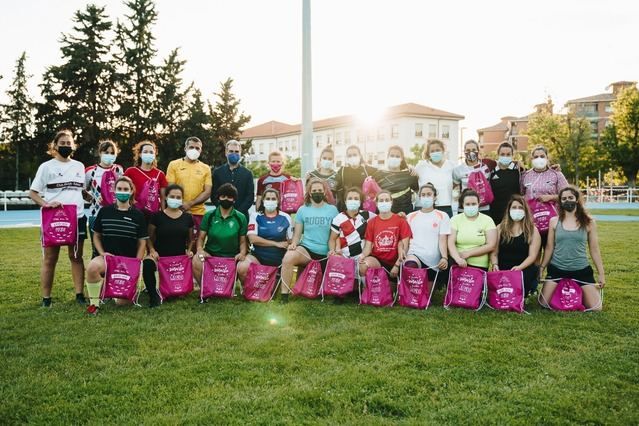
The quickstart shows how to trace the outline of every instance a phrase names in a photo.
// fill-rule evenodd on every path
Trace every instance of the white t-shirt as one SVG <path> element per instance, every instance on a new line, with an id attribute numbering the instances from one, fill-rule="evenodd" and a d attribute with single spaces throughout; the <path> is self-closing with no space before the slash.
<path id="1" fill-rule="evenodd" d="M 440 167 L 426 160 L 420 160 L 416 165 L 415 170 L 418 175 L 420 187 L 429 182 L 433 184 L 437 191 L 436 206 L 452 206 L 453 174 L 454 165 L 450 160 L 445 160 L 442 166 Z"/>
<path id="2" fill-rule="evenodd" d="M 68 205 L 73 204 L 77 206 L 77 216 L 81 218 L 84 214 L 84 203 L 82 192 L 85 182 L 85 170 L 84 166 L 81 162 L 71 159 L 66 162 L 62 162 L 54 158 L 43 163 L 39 167 L 30 188 L 32 190 L 40 193 L 45 201 L 49 203 L 56 201 Z"/>
<path id="3" fill-rule="evenodd" d="M 441 258 L 441 253 L 439 247 L 439 239 L 440 235 L 449 235 L 451 232 L 449 216 L 445 213 L 437 210 L 427 213 L 420 211 L 411 212 L 407 217 L 407 221 L 410 226 L 413 236 L 410 242 L 408 254 L 417 256 L 421 261 L 426 263 L 429 267 L 436 267 Z"/>

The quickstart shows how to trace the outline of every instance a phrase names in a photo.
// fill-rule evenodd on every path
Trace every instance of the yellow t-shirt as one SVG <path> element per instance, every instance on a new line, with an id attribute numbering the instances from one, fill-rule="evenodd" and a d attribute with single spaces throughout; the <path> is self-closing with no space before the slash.
<path id="1" fill-rule="evenodd" d="M 209 166 L 199 161 L 191 163 L 183 159 L 178 159 L 170 162 L 167 169 L 166 178 L 169 184 L 174 183 L 178 184 L 183 187 L 184 191 L 183 199 L 185 202 L 192 201 L 202 193 L 207 185 L 212 187 L 212 179 L 211 170 Z M 190 214 L 200 215 L 204 215 L 206 211 L 203 203 L 192 206 L 190 210 Z"/>
<path id="2" fill-rule="evenodd" d="M 487 231 L 496 228 L 494 222 L 490 216 L 480 213 L 475 220 L 470 220 L 463 212 L 453 217 L 450 221 L 450 225 L 452 229 L 456 230 L 456 246 L 459 252 L 479 247 L 485 245 L 487 240 L 486 235 Z M 467 265 L 487 268 L 489 265 L 489 253 L 484 255 L 467 258 Z"/>

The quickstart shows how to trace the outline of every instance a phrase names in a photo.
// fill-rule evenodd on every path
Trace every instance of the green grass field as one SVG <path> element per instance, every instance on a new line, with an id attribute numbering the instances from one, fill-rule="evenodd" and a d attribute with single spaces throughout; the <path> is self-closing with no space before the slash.
<path id="1" fill-rule="evenodd" d="M 587 211 L 591 214 L 598 215 L 616 215 L 635 216 L 639 216 L 639 209 L 592 209 Z"/>
<path id="2" fill-rule="evenodd" d="M 596 314 L 544 312 L 529 300 L 527 316 L 483 310 L 479 313 L 441 308 L 443 293 L 436 293 L 433 307 L 425 312 L 401 308 L 381 309 L 294 299 L 288 305 L 247 303 L 239 298 L 200 305 L 195 294 L 183 300 L 167 303 L 158 309 L 106 306 L 97 318 L 87 317 L 75 303 L 67 259 L 61 260 L 54 287 L 54 308 L 40 309 L 38 229 L 0 230 L 2 253 L 0 299 L 0 348 L 3 366 L 0 371 L 0 423 L 79 424 L 164 424 L 187 423 L 210 424 L 435 424 L 505 424 L 639 424 L 639 298 L 636 248 L 639 244 L 639 223 L 624 224 L 600 223 L 600 233 L 607 276 L 604 311 Z"/>

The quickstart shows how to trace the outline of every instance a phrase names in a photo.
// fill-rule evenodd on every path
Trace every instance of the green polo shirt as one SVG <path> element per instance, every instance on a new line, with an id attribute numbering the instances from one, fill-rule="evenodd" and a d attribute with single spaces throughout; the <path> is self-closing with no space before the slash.
<path id="1" fill-rule="evenodd" d="M 207 240 L 204 248 L 206 252 L 213 256 L 222 257 L 233 257 L 239 253 L 240 249 L 240 237 L 247 235 L 247 219 L 243 214 L 234 209 L 232 209 L 228 217 L 224 218 L 221 215 L 221 209 L 218 208 L 213 211 L 207 212 L 204 216 L 199 230 L 207 233 Z"/>

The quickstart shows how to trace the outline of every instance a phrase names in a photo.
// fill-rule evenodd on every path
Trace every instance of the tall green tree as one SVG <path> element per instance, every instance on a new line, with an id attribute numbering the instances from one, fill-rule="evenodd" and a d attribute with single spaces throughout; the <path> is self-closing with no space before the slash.
<path id="1" fill-rule="evenodd" d="M 21 158 L 21 153 L 24 155 L 24 147 L 31 142 L 33 136 L 34 126 L 34 103 L 29 94 L 27 85 L 29 80 L 32 76 L 26 73 L 26 51 L 17 60 L 14 70 L 14 77 L 6 93 L 9 102 L 3 106 L 3 116 L 2 139 L 9 144 L 10 148 L 6 153 L 15 155 L 14 172 L 14 186 L 16 190 L 20 189 L 22 183 L 21 178 L 31 172 L 28 167 L 21 168 L 21 164 L 25 162 Z M 5 164 L 5 171 L 7 167 L 9 164 Z M 28 155 L 23 156 L 28 159 Z"/>
<path id="2" fill-rule="evenodd" d="M 184 119 L 179 125 L 174 137 L 175 143 L 163 144 L 161 148 L 164 157 L 163 161 L 167 161 L 184 156 L 184 142 L 188 137 L 193 136 L 197 137 L 204 142 L 203 152 L 200 159 L 205 163 L 210 164 L 211 155 L 209 148 L 213 136 L 211 128 L 210 117 L 208 113 L 208 108 L 199 89 L 191 89 L 187 95 L 186 108 L 186 113 Z"/>
<path id="3" fill-rule="evenodd" d="M 250 115 L 246 115 L 239 108 L 241 101 L 232 93 L 233 80 L 229 77 L 225 82 L 221 83 L 220 92 L 215 94 L 218 99 L 214 107 L 209 102 L 209 113 L 212 132 L 212 137 L 211 142 L 207 148 L 210 153 L 210 157 L 211 165 L 217 166 L 225 162 L 225 145 L 228 140 L 233 139 L 239 139 L 242 129 L 251 119 Z M 242 148 L 245 153 L 250 151 L 250 142 L 244 144 Z"/>
<path id="4" fill-rule="evenodd" d="M 632 187 L 636 186 L 637 173 L 639 172 L 639 91 L 635 86 L 621 91 L 613 105 L 613 113 L 610 119 L 610 125 L 606 127 L 602 138 L 604 146 L 607 150 L 612 162 L 620 167 L 628 181 L 628 185 Z"/>

